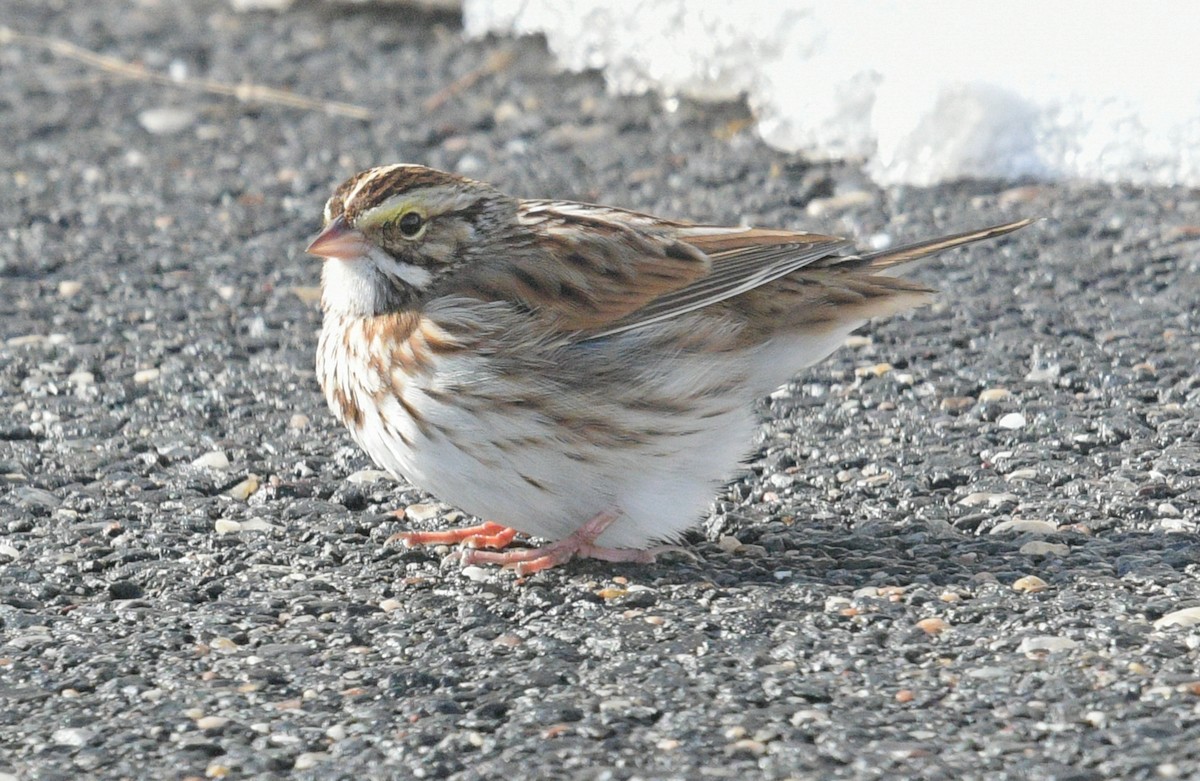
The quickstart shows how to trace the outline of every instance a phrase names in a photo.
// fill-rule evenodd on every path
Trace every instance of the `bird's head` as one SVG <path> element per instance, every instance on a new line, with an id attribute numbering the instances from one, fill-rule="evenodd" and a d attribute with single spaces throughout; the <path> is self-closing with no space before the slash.
<path id="1" fill-rule="evenodd" d="M 444 275 L 493 251 L 496 239 L 505 236 L 516 222 L 517 201 L 486 184 L 422 166 L 398 164 L 373 168 L 351 177 L 339 186 L 325 204 L 323 229 L 305 249 L 309 253 L 326 259 L 323 275 L 323 304 L 327 310 L 363 315 L 392 311 L 412 301 Z"/>

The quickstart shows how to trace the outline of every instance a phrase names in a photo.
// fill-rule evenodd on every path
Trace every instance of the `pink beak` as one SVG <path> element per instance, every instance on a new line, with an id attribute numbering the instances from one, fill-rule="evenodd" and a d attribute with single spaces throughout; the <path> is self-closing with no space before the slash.
<path id="1" fill-rule="evenodd" d="M 341 215 L 328 224 L 309 244 L 305 251 L 310 254 L 329 259 L 350 260 L 367 255 L 369 245 L 362 233 L 348 226 Z"/>

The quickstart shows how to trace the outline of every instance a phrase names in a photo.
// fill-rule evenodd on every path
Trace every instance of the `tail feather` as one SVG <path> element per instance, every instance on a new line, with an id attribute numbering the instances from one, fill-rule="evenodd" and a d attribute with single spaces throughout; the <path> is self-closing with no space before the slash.
<path id="1" fill-rule="evenodd" d="M 1036 220 L 1030 218 L 985 228 L 918 242 L 897 247 L 860 255 L 850 261 L 854 267 L 868 269 L 873 272 L 883 271 L 948 249 L 982 240 L 989 239 L 1007 234 L 1029 225 Z"/>

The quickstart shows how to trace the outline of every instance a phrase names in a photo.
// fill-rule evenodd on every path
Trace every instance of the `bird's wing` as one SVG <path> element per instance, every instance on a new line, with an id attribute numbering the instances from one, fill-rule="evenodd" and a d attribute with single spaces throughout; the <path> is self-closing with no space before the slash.
<path id="1" fill-rule="evenodd" d="M 842 264 L 867 273 L 943 249 L 1015 229 L 1019 223 L 899 249 L 899 258 L 883 252 L 870 256 L 846 255 L 852 243 L 840 238 L 810 233 L 742 227 L 726 227 L 674 222 L 611 207 L 561 201 L 522 201 L 518 217 L 535 238 L 521 250 L 472 269 L 457 281 L 457 291 L 484 299 L 516 301 L 552 317 L 556 329 L 575 333 L 578 340 L 596 339 L 693 312 L 747 292 L 809 266 L 830 270 Z"/>

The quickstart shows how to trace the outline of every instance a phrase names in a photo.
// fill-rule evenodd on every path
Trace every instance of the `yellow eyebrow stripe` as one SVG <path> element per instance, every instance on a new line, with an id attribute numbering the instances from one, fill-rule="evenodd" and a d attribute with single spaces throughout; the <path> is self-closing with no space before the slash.
<path id="1" fill-rule="evenodd" d="M 394 220 L 407 211 L 415 211 L 425 217 L 426 211 L 420 199 L 410 197 L 395 201 L 388 201 L 381 205 L 370 209 L 362 213 L 356 221 L 358 228 L 373 228 Z"/>

